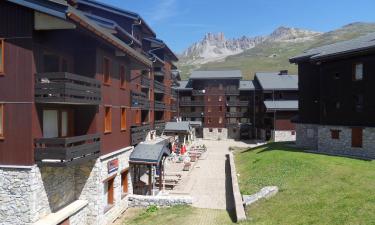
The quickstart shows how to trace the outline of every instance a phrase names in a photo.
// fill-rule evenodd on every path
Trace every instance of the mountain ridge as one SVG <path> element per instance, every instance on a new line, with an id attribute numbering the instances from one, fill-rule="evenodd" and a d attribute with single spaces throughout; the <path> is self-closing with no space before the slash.
<path id="1" fill-rule="evenodd" d="M 278 71 L 284 69 L 288 69 L 293 73 L 297 73 L 297 67 L 289 63 L 288 59 L 303 52 L 304 50 L 353 38 L 373 32 L 375 32 L 375 23 L 354 22 L 346 25 L 334 30 L 326 32 L 320 32 L 283 26 L 277 28 L 268 35 L 252 37 L 242 36 L 238 38 L 226 39 L 223 33 L 216 34 L 208 33 L 204 36 L 202 40 L 194 43 L 180 55 L 180 61 L 177 65 L 181 71 L 182 77 L 186 79 L 191 72 L 195 70 L 209 70 L 238 69 L 242 70 L 245 78 L 251 79 L 256 71 Z"/>

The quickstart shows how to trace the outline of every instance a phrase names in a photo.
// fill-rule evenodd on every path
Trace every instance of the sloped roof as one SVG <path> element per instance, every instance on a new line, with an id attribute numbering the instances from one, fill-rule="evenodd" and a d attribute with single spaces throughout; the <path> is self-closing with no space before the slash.
<path id="1" fill-rule="evenodd" d="M 202 126 L 202 122 L 200 121 L 189 121 L 190 125 L 193 127 L 201 127 Z"/>
<path id="2" fill-rule="evenodd" d="M 281 75 L 280 76 L 278 72 L 259 72 L 255 74 L 255 77 L 258 81 L 260 85 L 263 90 L 298 90 L 298 76 L 296 75 Z"/>
<path id="3" fill-rule="evenodd" d="M 255 86 L 254 85 L 253 80 L 241 80 L 239 86 L 239 90 L 255 90 Z"/>
<path id="4" fill-rule="evenodd" d="M 242 79 L 242 72 L 239 70 L 229 70 L 225 71 L 225 70 L 223 71 L 193 71 L 190 77 L 190 79 Z"/>
<path id="5" fill-rule="evenodd" d="M 371 33 L 364 36 L 350 40 L 336 43 L 315 48 L 305 51 L 305 52 L 290 59 L 290 62 L 294 63 L 303 60 L 318 60 L 326 58 L 329 58 L 345 54 L 349 54 L 369 49 L 375 49 L 375 33 Z"/>
<path id="6" fill-rule="evenodd" d="M 181 131 L 185 132 L 189 132 L 191 130 L 191 126 L 189 121 L 182 121 L 180 122 L 168 122 L 166 123 L 164 131 L 169 132 Z"/>
<path id="7" fill-rule="evenodd" d="M 129 161 L 133 163 L 149 163 L 158 164 L 161 160 L 163 156 L 166 156 L 170 154 L 170 151 L 165 145 L 161 144 L 144 144 L 142 143 L 137 145 L 133 151 L 130 156 Z"/>
<path id="8" fill-rule="evenodd" d="M 264 103 L 266 107 L 267 111 L 297 111 L 298 109 L 298 101 L 296 100 L 274 100 L 276 101 L 269 100 L 265 100 Z"/>
<path id="9" fill-rule="evenodd" d="M 65 19 L 66 17 L 66 10 L 68 9 L 68 5 L 66 1 L 58 0 L 8 0 L 8 1 L 31 9 L 57 17 Z"/>
<path id="10" fill-rule="evenodd" d="M 189 81 L 187 80 L 182 80 L 178 82 L 179 84 L 179 86 L 174 88 L 177 90 L 192 90 L 192 87 L 189 87 Z"/>

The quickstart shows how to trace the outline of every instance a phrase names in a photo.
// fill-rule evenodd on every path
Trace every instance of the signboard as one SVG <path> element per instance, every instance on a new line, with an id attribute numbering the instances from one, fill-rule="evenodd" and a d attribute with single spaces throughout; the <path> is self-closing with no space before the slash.
<path id="1" fill-rule="evenodd" d="M 112 173 L 117 171 L 119 167 L 119 163 L 118 159 L 114 159 L 110 161 L 107 164 L 108 170 L 108 174 Z"/>

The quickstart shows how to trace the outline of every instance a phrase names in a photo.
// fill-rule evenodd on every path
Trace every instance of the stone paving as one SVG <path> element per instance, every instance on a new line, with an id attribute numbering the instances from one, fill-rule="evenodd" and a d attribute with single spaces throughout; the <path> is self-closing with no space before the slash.
<path id="1" fill-rule="evenodd" d="M 232 202 L 228 193 L 230 188 L 228 185 L 228 177 L 226 174 L 226 154 L 229 153 L 229 147 L 233 146 L 240 147 L 252 147 L 256 144 L 251 144 L 229 140 L 217 141 L 210 141 L 202 140 L 197 143 L 200 144 L 205 144 L 207 148 L 206 156 L 203 156 L 194 166 L 191 172 L 183 179 L 182 184 L 170 193 L 182 193 L 191 195 L 193 198 L 193 206 L 198 208 L 219 209 L 225 209 L 232 208 Z"/>

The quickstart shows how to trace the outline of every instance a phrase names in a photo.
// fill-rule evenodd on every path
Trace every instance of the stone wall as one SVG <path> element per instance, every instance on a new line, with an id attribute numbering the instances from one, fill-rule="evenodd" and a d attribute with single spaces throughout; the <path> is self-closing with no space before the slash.
<path id="1" fill-rule="evenodd" d="M 296 141 L 296 132 L 293 130 L 275 130 L 273 134 L 274 142 L 281 142 Z"/>
<path id="2" fill-rule="evenodd" d="M 203 128 L 203 139 L 210 140 L 226 140 L 228 137 L 228 129 L 226 128 Z M 212 129 L 212 132 L 210 132 L 210 129 Z M 221 132 L 219 132 L 219 129 L 221 129 Z"/>
<path id="3" fill-rule="evenodd" d="M 368 127 L 363 129 L 363 144 L 362 148 L 353 148 L 351 142 L 352 138 L 351 129 L 350 127 L 338 126 L 318 126 L 318 152 L 336 155 L 350 156 L 364 158 L 375 159 L 375 128 Z M 331 130 L 339 130 L 339 139 L 331 139 Z"/>
<path id="4" fill-rule="evenodd" d="M 228 128 L 228 139 L 240 139 L 240 128 L 238 127 L 233 127 Z"/>
<path id="5" fill-rule="evenodd" d="M 134 195 L 130 195 L 129 197 L 129 201 L 130 207 L 146 207 L 156 205 L 154 206 L 166 207 L 178 205 L 191 205 L 192 203 L 192 197 L 190 196 L 152 196 Z"/>
<path id="6" fill-rule="evenodd" d="M 69 220 L 69 224 L 72 225 L 84 225 L 89 224 L 87 220 L 88 207 L 84 207 L 84 208 L 74 214 L 75 215 L 70 216 Z"/>
<path id="7" fill-rule="evenodd" d="M 296 129 L 296 144 L 298 147 L 311 149 L 312 150 L 317 150 L 318 146 L 318 125 L 312 124 L 305 124 L 297 123 L 296 125 L 295 123 Z"/>

